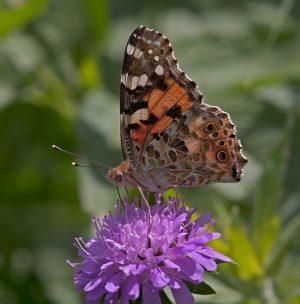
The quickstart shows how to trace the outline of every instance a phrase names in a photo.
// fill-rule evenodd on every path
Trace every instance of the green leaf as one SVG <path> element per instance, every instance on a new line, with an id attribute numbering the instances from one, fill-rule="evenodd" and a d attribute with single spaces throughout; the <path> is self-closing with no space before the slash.
<path id="1" fill-rule="evenodd" d="M 86 0 L 82 1 L 85 3 L 87 9 L 87 13 L 89 14 L 88 22 L 89 20 L 94 35 L 97 39 L 102 40 L 104 39 L 106 32 L 106 27 L 108 19 L 108 4 L 106 0 Z"/>
<path id="2" fill-rule="evenodd" d="M 161 290 L 159 293 L 162 304 L 172 304 L 172 302 L 168 297 L 166 293 L 165 294 L 164 290 Z"/>
<path id="3" fill-rule="evenodd" d="M 99 304 L 103 304 L 105 300 L 106 294 L 106 293 L 101 297 L 100 302 Z"/>
<path id="4" fill-rule="evenodd" d="M 280 200 L 282 192 L 285 160 L 286 160 L 285 149 L 287 145 L 287 140 L 288 138 L 285 133 L 271 152 L 264 165 L 264 171 L 259 181 L 256 193 L 254 197 L 253 225 L 255 246 L 256 251 L 259 255 L 259 259 L 263 262 L 276 241 L 280 227 L 280 221 L 277 214 L 277 210 Z"/>
<path id="5" fill-rule="evenodd" d="M 235 225 L 231 229 L 228 234 L 229 238 L 230 247 L 231 247 L 230 257 L 237 261 L 239 266 L 234 270 L 244 279 L 248 279 L 252 277 L 260 276 L 262 273 L 261 266 L 258 260 L 257 255 L 249 237 L 247 233 L 243 228 L 239 221 L 236 219 Z"/>
<path id="6" fill-rule="evenodd" d="M 289 248 L 289 245 L 291 241 L 297 234 L 300 229 L 300 214 L 288 222 L 287 225 L 283 228 L 281 233 L 278 238 L 276 244 L 273 249 L 266 264 L 266 272 L 270 275 L 274 274 L 274 273 L 280 266 L 285 253 L 286 253 Z"/>
<path id="7" fill-rule="evenodd" d="M 287 152 L 289 155 L 287 162 L 287 166 L 285 180 L 285 190 L 284 197 L 288 198 L 292 193 L 300 194 L 300 183 L 299 179 L 300 157 L 299 159 L 300 151 L 300 142 L 299 138 L 300 130 L 300 107 L 299 103 L 300 89 L 300 80 L 295 83 L 292 87 L 294 95 L 294 103 L 295 105 L 292 110 L 292 113 L 289 118 L 290 124 L 291 125 L 289 129 L 286 133 L 288 135 L 289 133 L 291 138 L 289 150 Z"/>
<path id="8" fill-rule="evenodd" d="M 46 6 L 47 1 L 45 0 L 30 0 L 32 1 L 28 1 L 25 5 L 20 8 L 13 10 L 0 12 L 0 18 L 1 22 L 0 31 L 0 36 L 2 36 L 12 29 L 16 28 L 25 24 L 29 22 L 35 18 L 43 12 Z"/>
<path id="9" fill-rule="evenodd" d="M 216 293 L 213 289 L 213 288 L 209 286 L 209 285 L 202 281 L 201 283 L 197 285 L 186 281 L 184 281 L 184 282 L 188 288 L 191 292 L 192 293 L 202 295 L 207 295 L 216 294 Z"/>

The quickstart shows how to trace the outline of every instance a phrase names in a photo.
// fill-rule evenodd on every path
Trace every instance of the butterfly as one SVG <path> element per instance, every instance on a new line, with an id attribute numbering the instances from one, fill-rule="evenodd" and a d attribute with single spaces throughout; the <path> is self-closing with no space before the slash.
<path id="1" fill-rule="evenodd" d="M 119 166 L 110 169 L 105 176 L 112 183 L 118 186 L 131 186 L 154 192 L 159 192 L 176 187 L 192 187 L 207 186 L 214 183 L 235 183 L 241 180 L 247 160 L 242 153 L 241 142 L 237 139 L 235 126 L 230 119 L 229 115 L 216 106 L 211 106 L 203 102 L 203 96 L 196 83 L 187 76 L 179 67 L 169 40 L 163 35 L 157 31 L 140 26 L 130 36 L 126 46 L 122 68 L 120 90 L 120 117 L 121 141 L 124 160 Z"/>

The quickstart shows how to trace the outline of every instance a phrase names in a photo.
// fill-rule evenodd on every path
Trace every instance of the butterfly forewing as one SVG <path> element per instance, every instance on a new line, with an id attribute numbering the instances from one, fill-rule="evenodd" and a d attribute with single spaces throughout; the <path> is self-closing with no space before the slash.
<path id="1" fill-rule="evenodd" d="M 134 31 L 130 37 L 125 50 L 121 80 L 121 131 L 123 139 L 128 137 L 128 144 L 133 154 L 133 160 L 129 159 L 134 169 L 137 165 L 137 162 L 154 136 L 162 131 L 182 112 L 192 106 L 193 102 L 201 102 L 202 96 L 197 89 L 196 83 L 187 78 L 185 74 L 180 70 L 174 57 L 172 48 L 168 39 L 158 32 L 149 30 L 144 27 L 141 27 Z M 123 150 L 128 155 L 126 144 Z"/>

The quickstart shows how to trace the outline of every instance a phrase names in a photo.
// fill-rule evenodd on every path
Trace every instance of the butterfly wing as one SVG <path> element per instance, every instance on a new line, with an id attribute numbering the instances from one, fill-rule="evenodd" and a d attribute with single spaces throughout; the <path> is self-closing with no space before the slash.
<path id="1" fill-rule="evenodd" d="M 212 107 L 203 103 L 203 96 L 199 91 L 196 83 L 189 78 L 179 67 L 168 39 L 160 33 L 140 26 L 131 35 L 126 46 L 121 77 L 121 98 L 120 102 L 121 124 L 121 139 L 124 158 L 129 161 L 133 171 L 152 172 L 151 176 L 155 183 L 164 189 L 171 188 L 175 185 L 194 186 L 206 185 L 213 182 L 235 182 L 240 180 L 246 160 L 241 151 L 241 146 L 235 135 L 235 128 L 228 115 L 217 107 Z M 142 176 L 140 178 L 142 184 Z"/>
<path id="2" fill-rule="evenodd" d="M 133 169 L 137 168 L 141 160 L 142 155 L 150 141 L 161 132 L 181 113 L 192 106 L 195 103 L 202 103 L 202 94 L 198 91 L 196 83 L 190 80 L 179 68 L 169 41 L 165 36 L 156 31 L 147 29 L 146 27 L 141 26 L 133 32 L 128 41 L 125 51 L 121 77 L 120 111 L 121 117 L 121 139 L 124 158 L 129 160 Z"/>
<path id="3" fill-rule="evenodd" d="M 240 141 L 236 138 L 235 127 L 231 121 L 228 114 L 222 111 L 217 107 L 212 107 L 203 103 L 201 106 L 195 105 L 190 108 L 174 119 L 170 125 L 150 142 L 142 158 L 143 169 L 147 171 L 155 170 L 155 185 L 159 188 L 163 189 L 168 189 L 175 185 L 179 186 L 190 187 L 206 186 L 215 182 L 228 183 L 232 183 L 240 181 L 243 174 L 243 169 L 248 160 L 242 154 Z"/>

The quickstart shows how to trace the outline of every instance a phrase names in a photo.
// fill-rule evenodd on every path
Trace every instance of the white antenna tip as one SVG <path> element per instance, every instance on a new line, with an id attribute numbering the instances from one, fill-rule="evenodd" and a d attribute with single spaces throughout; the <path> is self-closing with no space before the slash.
<path id="1" fill-rule="evenodd" d="M 62 150 L 60 148 L 55 145 L 52 145 L 52 148 L 58 150 Z"/>
<path id="2" fill-rule="evenodd" d="M 79 166 L 77 163 L 73 162 L 72 161 L 72 166 Z"/>

